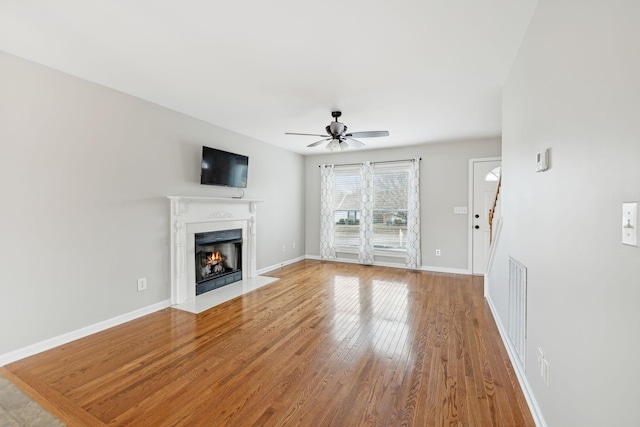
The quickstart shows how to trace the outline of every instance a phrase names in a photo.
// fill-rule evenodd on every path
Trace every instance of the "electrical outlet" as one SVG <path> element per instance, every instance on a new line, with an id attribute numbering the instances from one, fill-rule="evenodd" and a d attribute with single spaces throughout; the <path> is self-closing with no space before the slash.
<path id="1" fill-rule="evenodd" d="M 285 252 L 286 252 L 286 245 L 283 245 L 282 247 L 282 251 Z"/>
<path id="2" fill-rule="evenodd" d="M 437 256 L 441 256 L 441 251 L 440 249 L 436 249 L 435 251 L 435 255 Z"/>
<path id="3" fill-rule="evenodd" d="M 141 278 L 137 280 L 137 290 L 138 292 L 143 291 L 147 289 L 147 279 L 145 278 Z"/>
<path id="4" fill-rule="evenodd" d="M 294 243 L 292 243 L 292 248 L 295 249 L 296 248 L 296 244 Z"/>

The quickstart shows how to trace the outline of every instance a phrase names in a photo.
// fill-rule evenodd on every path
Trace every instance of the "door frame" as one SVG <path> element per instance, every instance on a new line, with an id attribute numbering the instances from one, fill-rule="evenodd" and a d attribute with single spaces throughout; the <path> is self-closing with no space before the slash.
<path id="1" fill-rule="evenodd" d="M 468 187 L 469 191 L 468 200 L 468 226 L 467 230 L 468 236 L 468 274 L 473 274 L 473 223 L 474 201 L 474 165 L 475 163 L 491 161 L 502 161 L 501 155 L 497 157 L 469 158 L 469 168 L 468 173 L 469 183 Z"/>

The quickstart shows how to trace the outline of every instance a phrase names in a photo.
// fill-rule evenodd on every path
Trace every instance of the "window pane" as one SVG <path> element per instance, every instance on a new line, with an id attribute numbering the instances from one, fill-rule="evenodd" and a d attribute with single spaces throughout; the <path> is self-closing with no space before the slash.
<path id="1" fill-rule="evenodd" d="M 485 181 L 498 181 L 500 176 L 501 171 L 501 167 L 499 166 L 498 166 L 488 173 L 486 177 L 485 176 Z"/>
<path id="2" fill-rule="evenodd" d="M 381 211 L 374 211 L 374 218 L 384 218 L 383 221 L 374 221 L 374 247 L 384 249 L 406 249 L 406 233 L 407 223 L 406 219 L 407 215 L 406 211 L 397 210 L 393 212 Z"/>
<path id="3" fill-rule="evenodd" d="M 360 198 L 361 185 L 360 182 L 359 170 L 353 168 L 335 169 L 334 201 L 335 199 L 335 244 L 338 246 L 359 246 Z"/>
<path id="4" fill-rule="evenodd" d="M 406 239 L 409 175 L 408 165 L 396 165 L 375 169 L 374 174 L 374 247 L 392 249 L 406 249 Z"/>

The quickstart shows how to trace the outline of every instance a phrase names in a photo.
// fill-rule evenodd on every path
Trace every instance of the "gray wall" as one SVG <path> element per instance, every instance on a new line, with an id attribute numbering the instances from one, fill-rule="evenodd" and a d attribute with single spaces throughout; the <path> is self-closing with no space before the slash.
<path id="1" fill-rule="evenodd" d="M 169 229 L 169 195 L 186 195 L 228 197 L 236 195 L 236 190 L 199 185 L 200 146 L 206 145 L 250 156 L 249 181 L 245 197 L 267 199 L 258 206 L 257 267 L 261 269 L 304 255 L 304 161 L 302 156 L 197 120 L 123 94 L 0 52 L 0 194 L 2 201 L 0 228 L 0 355 L 4 353 L 151 305 L 170 298 Z M 136 292 L 136 279 L 148 277 L 148 291 Z"/>
<path id="2" fill-rule="evenodd" d="M 501 143 L 499 137 L 479 140 L 426 144 L 392 149 L 331 153 L 306 157 L 306 254 L 319 257 L 320 199 L 320 174 L 318 166 L 322 164 L 340 164 L 373 161 L 399 160 L 415 157 L 421 157 L 421 199 L 422 265 L 429 268 L 468 270 L 468 215 L 453 215 L 454 206 L 467 206 L 469 193 L 468 160 L 472 158 L 500 156 Z M 376 257 L 376 262 L 404 264 L 404 259 Z M 443 252 L 440 257 L 435 257 L 435 251 L 438 247 Z"/>
<path id="3" fill-rule="evenodd" d="M 628 1 L 541 0 L 512 68 L 504 90 L 503 143 L 503 210 L 504 226 L 495 265 L 490 276 L 490 295 L 503 325 L 508 322 L 507 255 L 513 256 L 528 267 L 528 301 L 526 376 L 548 426 L 594 426 L 637 425 L 640 375 L 637 360 L 640 347 L 640 248 L 621 245 L 622 202 L 640 200 L 640 3 Z M 543 148 L 551 148 L 551 169 L 543 173 L 534 173 L 535 153 Z M 537 347 L 542 348 L 550 365 L 550 387 L 545 386 L 537 370 Z"/>

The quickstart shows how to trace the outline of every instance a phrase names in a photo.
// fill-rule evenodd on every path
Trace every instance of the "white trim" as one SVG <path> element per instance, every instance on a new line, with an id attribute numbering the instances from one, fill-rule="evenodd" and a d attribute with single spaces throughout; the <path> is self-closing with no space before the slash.
<path id="1" fill-rule="evenodd" d="M 473 165 L 478 162 L 501 161 L 501 157 L 486 157 L 484 158 L 469 158 L 469 165 L 468 176 L 469 180 L 468 189 L 469 190 L 468 197 L 468 204 L 469 208 L 468 215 L 468 268 L 469 272 L 473 272 L 473 231 L 474 193 L 474 176 Z"/>
<path id="2" fill-rule="evenodd" d="M 470 275 L 470 271 L 463 269 L 441 267 L 427 266 L 421 266 L 420 268 L 413 271 L 425 271 L 456 274 Z M 338 262 L 354 264 L 359 264 L 357 259 L 342 258 L 328 259 L 324 259 L 318 256 L 312 255 L 306 255 L 306 259 L 309 259 L 323 261 Z M 375 261 L 373 265 L 383 267 L 398 268 L 410 270 L 414 270 L 409 268 L 404 264 L 397 263 L 379 262 Z"/>
<path id="3" fill-rule="evenodd" d="M 260 269 L 256 271 L 257 275 L 262 275 L 269 272 L 285 266 L 288 265 L 292 264 L 299 261 L 305 260 L 307 257 L 305 256 L 301 256 L 290 260 L 267 267 Z"/>
<path id="4" fill-rule="evenodd" d="M 488 280 L 488 276 L 492 267 L 494 258 L 502 227 L 504 218 L 500 217 L 497 222 L 496 229 L 490 249 L 489 257 L 486 265 L 484 277 L 484 295 L 486 298 L 489 294 Z"/>
<path id="5" fill-rule="evenodd" d="M 141 317 L 166 308 L 171 305 L 171 300 L 165 300 L 146 307 L 105 320 L 49 339 L 0 355 L 0 366 L 2 366 L 62 345 L 78 339 L 83 338 Z"/>
<path id="6" fill-rule="evenodd" d="M 400 258 L 404 259 L 407 255 L 407 249 L 378 249 L 374 248 L 374 255 L 377 256 L 391 257 L 396 258 Z M 358 248 L 355 246 L 336 246 L 336 253 L 359 254 Z"/>
<path id="7" fill-rule="evenodd" d="M 520 363 L 516 350 L 512 346 L 511 341 L 507 338 L 508 336 L 498 315 L 490 296 L 486 297 L 491 312 L 499 331 L 500 335 L 508 354 L 510 360 L 515 372 L 525 398 L 535 423 L 539 427 L 548 427 L 543 417 L 542 412 L 535 398 L 535 396 L 527 379 L 524 369 Z"/>
<path id="8" fill-rule="evenodd" d="M 218 202 L 225 203 L 257 203 L 266 202 L 266 199 L 257 199 L 231 198 L 210 197 L 190 196 L 167 196 L 170 200 L 174 200 L 181 203 L 193 201 L 194 202 L 214 203 Z"/>
<path id="9" fill-rule="evenodd" d="M 467 275 L 471 275 L 471 272 L 469 270 L 463 269 L 443 267 L 427 266 L 422 266 L 419 270 L 426 271 L 456 274 Z"/>

